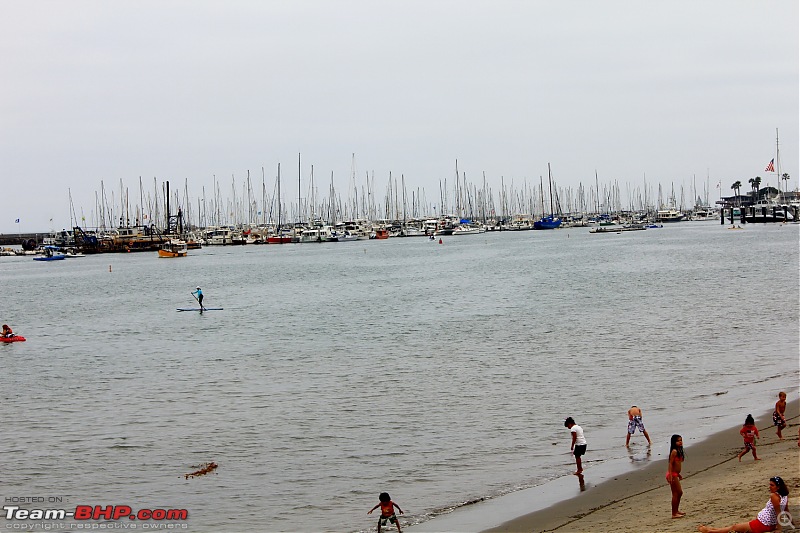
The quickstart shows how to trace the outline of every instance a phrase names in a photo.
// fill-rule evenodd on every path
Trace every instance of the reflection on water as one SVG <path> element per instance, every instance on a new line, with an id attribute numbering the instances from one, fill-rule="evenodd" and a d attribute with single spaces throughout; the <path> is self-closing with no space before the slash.
<path id="1" fill-rule="evenodd" d="M 652 452 L 652 445 L 645 445 L 642 447 L 638 447 L 635 445 L 631 446 L 627 447 L 628 455 L 629 458 L 632 463 L 642 465 L 643 462 L 645 464 L 650 461 Z"/>

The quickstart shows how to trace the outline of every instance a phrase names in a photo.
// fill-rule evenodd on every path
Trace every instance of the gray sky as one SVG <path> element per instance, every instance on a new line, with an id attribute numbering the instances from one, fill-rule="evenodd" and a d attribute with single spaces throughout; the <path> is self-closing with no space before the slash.
<path id="1" fill-rule="evenodd" d="M 730 184 L 757 176 L 776 186 L 775 175 L 763 171 L 775 154 L 776 127 L 780 133 L 781 171 L 791 174 L 790 188 L 798 187 L 798 4 L 797 0 L 628 2 L 463 1 L 80 1 L 0 0 L 0 233 L 45 231 L 69 226 L 69 189 L 77 215 L 93 212 L 101 181 L 118 199 L 121 180 L 138 202 L 140 175 L 148 191 L 155 179 L 182 188 L 187 179 L 190 196 L 210 195 L 215 174 L 224 194 L 231 190 L 231 175 L 240 187 L 249 171 L 258 192 L 264 166 L 270 195 L 279 162 L 285 202 L 297 197 L 297 154 L 302 152 L 304 190 L 312 166 L 324 193 L 333 171 L 339 193 L 349 186 L 353 152 L 360 187 L 367 172 L 374 173 L 378 197 L 382 199 L 389 174 L 404 177 L 408 189 L 425 188 L 428 203 L 438 202 L 440 179 L 454 180 L 456 158 L 468 181 L 480 184 L 485 171 L 488 185 L 538 183 L 550 163 L 558 186 L 594 185 L 595 169 L 602 183 L 685 187 L 687 202 L 693 180 L 701 193 L 710 181 L 711 200 L 730 193 Z"/>

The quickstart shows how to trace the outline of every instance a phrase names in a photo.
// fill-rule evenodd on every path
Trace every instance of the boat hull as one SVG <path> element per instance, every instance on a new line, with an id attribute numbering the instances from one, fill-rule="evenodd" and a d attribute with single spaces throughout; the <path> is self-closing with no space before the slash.
<path id="1" fill-rule="evenodd" d="M 549 216 L 534 222 L 533 227 L 535 230 L 539 230 L 556 229 L 561 226 L 561 219 Z"/>
<path id="2" fill-rule="evenodd" d="M 22 342 L 26 341 L 26 338 L 22 336 L 14 335 L 15 336 L 7 337 L 0 337 L 0 342 L 9 343 L 18 342 Z"/>
<path id="3" fill-rule="evenodd" d="M 185 257 L 187 256 L 187 252 L 181 252 L 159 249 L 158 252 L 158 256 L 161 257 L 169 258 L 176 257 Z"/>

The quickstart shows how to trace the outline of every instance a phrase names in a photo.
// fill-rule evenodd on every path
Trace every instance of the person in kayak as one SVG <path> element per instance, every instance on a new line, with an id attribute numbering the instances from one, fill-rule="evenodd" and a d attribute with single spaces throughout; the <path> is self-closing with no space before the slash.
<path id="1" fill-rule="evenodd" d="M 14 334 L 12 330 L 7 324 L 3 324 L 2 327 L 2 336 L 6 338 L 9 338 L 14 336 Z"/>

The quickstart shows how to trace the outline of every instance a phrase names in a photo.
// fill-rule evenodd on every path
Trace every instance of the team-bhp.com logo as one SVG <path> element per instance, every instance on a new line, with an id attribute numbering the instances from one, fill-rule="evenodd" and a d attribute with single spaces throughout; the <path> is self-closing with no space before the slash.
<path id="1" fill-rule="evenodd" d="M 68 518 L 78 521 L 99 520 L 118 520 L 127 519 L 132 520 L 177 521 L 188 520 L 188 509 L 141 509 L 135 512 L 130 506 L 122 505 L 96 506 L 82 505 L 76 506 L 74 510 L 58 509 L 24 509 L 18 506 L 8 505 L 3 507 L 6 520 L 64 520 Z"/>

